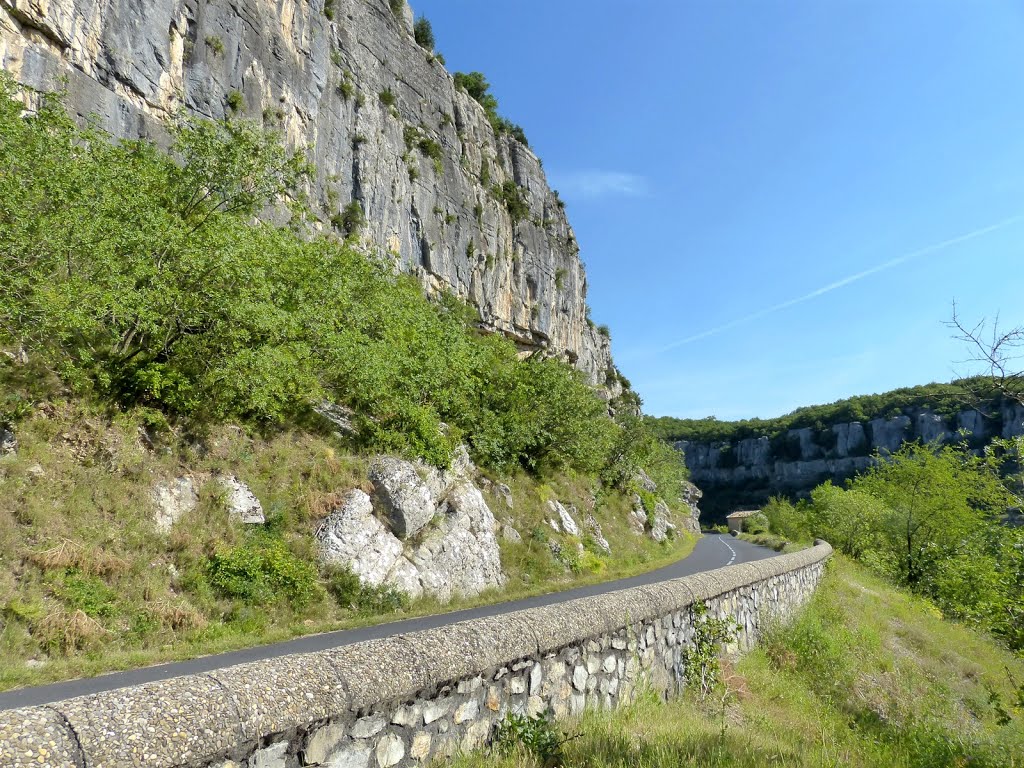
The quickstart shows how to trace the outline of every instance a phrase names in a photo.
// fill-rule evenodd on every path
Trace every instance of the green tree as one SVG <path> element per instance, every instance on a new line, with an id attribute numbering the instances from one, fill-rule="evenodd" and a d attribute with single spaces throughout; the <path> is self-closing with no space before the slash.
<path id="1" fill-rule="evenodd" d="M 430 21 L 425 17 L 421 16 L 416 21 L 414 25 L 414 37 L 416 42 L 423 48 L 428 51 L 433 51 L 435 46 L 435 38 Z"/>
<path id="2" fill-rule="evenodd" d="M 472 98 L 482 105 L 488 113 L 496 113 L 498 106 L 497 99 L 489 92 L 490 86 L 484 74 L 477 71 L 468 73 L 456 72 L 454 78 L 456 87 L 464 89 Z"/>
<path id="3" fill-rule="evenodd" d="M 907 444 L 888 461 L 880 461 L 850 485 L 851 491 L 868 493 L 886 505 L 890 513 L 882 525 L 884 553 L 899 580 L 926 593 L 935 592 L 949 562 L 971 557 L 982 549 L 985 527 L 998 520 L 1011 498 L 999 477 L 997 460 L 992 456 L 978 457 L 949 446 L 938 449 L 918 444 Z"/>
<path id="4" fill-rule="evenodd" d="M 811 528 L 841 551 L 855 558 L 863 558 L 869 553 L 877 556 L 885 542 L 886 526 L 894 514 L 883 500 L 864 489 L 854 488 L 846 490 L 836 487 L 829 481 L 814 489 L 811 494 L 813 519 L 808 521 Z M 773 529 L 786 535 L 783 531 L 776 528 L 775 518 L 782 502 L 777 501 L 765 510 Z M 790 527 L 800 530 L 801 526 L 790 522 Z"/>

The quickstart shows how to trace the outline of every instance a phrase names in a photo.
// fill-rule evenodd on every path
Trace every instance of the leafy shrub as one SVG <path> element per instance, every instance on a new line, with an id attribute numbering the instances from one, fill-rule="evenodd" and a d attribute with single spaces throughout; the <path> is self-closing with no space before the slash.
<path id="1" fill-rule="evenodd" d="M 469 73 L 454 72 L 454 82 L 456 87 L 465 90 L 470 96 L 484 107 L 488 112 L 497 110 L 497 101 L 493 95 L 489 93 L 490 86 L 486 78 L 482 73 L 474 71 Z"/>
<path id="2" fill-rule="evenodd" d="M 470 73 L 454 72 L 454 79 L 456 87 L 464 90 L 483 107 L 494 132 L 498 134 L 511 134 L 524 145 L 529 146 L 523 128 L 500 116 L 498 112 L 498 101 L 490 92 L 490 84 L 482 73 L 475 71 Z"/>
<path id="3" fill-rule="evenodd" d="M 227 106 L 234 112 L 240 112 L 244 106 L 244 97 L 238 90 L 232 90 L 227 95 L 226 100 Z"/>
<path id="4" fill-rule="evenodd" d="M 94 618 L 109 617 L 115 612 L 116 592 L 99 578 L 82 574 L 76 569 L 68 569 L 57 581 L 53 587 L 54 594 L 72 610 L 80 610 L 88 616 Z"/>
<path id="5" fill-rule="evenodd" d="M 522 749 L 534 756 L 545 765 L 558 765 L 562 758 L 562 747 L 566 741 L 558 729 L 552 712 L 549 710 L 532 717 L 510 712 L 497 726 L 494 738 L 494 747 L 501 754 L 510 755 L 515 753 L 516 749 Z"/>
<path id="6" fill-rule="evenodd" d="M 491 120 L 492 127 L 498 135 L 507 134 L 511 136 L 524 146 L 529 147 L 529 143 L 524 130 L 521 126 L 503 117 L 498 116 Z"/>
<path id="7" fill-rule="evenodd" d="M 379 101 L 387 107 L 391 107 L 395 105 L 397 100 L 395 95 L 389 87 L 379 93 Z"/>
<path id="8" fill-rule="evenodd" d="M 330 21 L 333 21 L 335 17 L 335 0 L 325 0 L 323 9 L 325 17 Z"/>
<path id="9" fill-rule="evenodd" d="M 742 524 L 744 532 L 755 535 L 764 533 L 769 530 L 769 522 L 767 517 L 762 513 L 759 512 L 744 519 Z"/>
<path id="10" fill-rule="evenodd" d="M 389 0 L 390 10 L 395 17 L 400 19 L 403 15 L 406 4 L 406 0 Z"/>
<path id="11" fill-rule="evenodd" d="M 782 497 L 771 497 L 767 503 L 762 507 L 762 512 L 766 518 L 770 530 L 794 542 L 804 541 L 812 536 L 805 511 L 797 509 L 789 500 Z"/>
<path id="12" fill-rule="evenodd" d="M 417 44 L 428 51 L 433 51 L 435 44 L 435 38 L 430 21 L 425 17 L 421 16 L 415 21 L 414 28 L 414 38 Z"/>
<path id="13" fill-rule="evenodd" d="M 702 700 L 718 688 L 721 683 L 721 666 L 719 656 L 722 645 L 731 642 L 735 639 L 737 625 L 733 619 L 719 619 L 711 616 L 705 603 L 697 602 L 691 608 L 691 619 L 694 631 L 694 635 L 690 645 L 682 652 L 683 674 L 686 685 L 695 690 Z"/>
<path id="14" fill-rule="evenodd" d="M 373 586 L 364 583 L 349 567 L 335 566 L 328 569 L 325 573 L 327 590 L 339 605 L 361 613 L 376 614 L 393 613 L 406 607 L 409 601 L 406 595 L 390 585 Z"/>
<path id="15" fill-rule="evenodd" d="M 529 216 L 529 207 L 523 190 L 514 180 L 506 180 L 502 185 L 494 187 L 493 191 L 495 196 L 505 207 L 514 223 L 521 221 Z"/>
<path id="16" fill-rule="evenodd" d="M 223 41 L 219 36 L 209 36 L 205 38 L 205 42 L 208 48 L 217 56 L 223 55 L 225 48 Z"/>
<path id="17" fill-rule="evenodd" d="M 642 469 L 654 481 L 661 496 L 671 507 L 678 507 L 685 502 L 683 495 L 687 486 L 688 474 L 683 454 L 658 439 L 645 421 L 628 409 L 621 409 L 616 414 L 617 430 L 615 440 L 601 473 L 602 480 L 610 486 L 637 493 L 642 489 L 636 488 L 634 480 Z M 656 499 L 651 493 L 645 502 L 643 493 L 639 495 L 652 516 Z"/>
<path id="18" fill-rule="evenodd" d="M 355 92 L 355 88 L 351 73 L 346 70 L 343 74 L 338 86 L 338 91 L 339 93 L 345 101 L 350 101 Z"/>
<path id="19" fill-rule="evenodd" d="M 238 599 L 253 605 L 269 604 L 285 599 L 294 606 L 304 606 L 318 593 L 316 571 L 312 565 L 293 554 L 282 539 L 263 533 L 254 533 L 249 535 L 243 544 L 230 549 L 219 550 L 210 557 L 207 566 L 207 577 L 211 585 L 226 597 Z"/>
<path id="20" fill-rule="evenodd" d="M 434 140 L 428 137 L 421 137 L 417 143 L 417 146 L 422 153 L 436 162 L 440 162 L 443 158 L 443 153 L 440 144 Z"/>
<path id="21" fill-rule="evenodd" d="M 335 227 L 343 231 L 347 235 L 352 235 L 358 233 L 365 224 L 365 217 L 361 203 L 357 200 L 352 200 L 345 207 L 340 214 L 336 215 L 332 221 Z"/>

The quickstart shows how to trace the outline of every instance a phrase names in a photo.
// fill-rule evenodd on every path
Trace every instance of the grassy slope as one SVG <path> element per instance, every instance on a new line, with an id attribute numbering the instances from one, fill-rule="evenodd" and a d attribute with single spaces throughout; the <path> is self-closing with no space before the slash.
<path id="1" fill-rule="evenodd" d="M 581 735 L 565 744 L 566 766 L 674 768 L 681 766 L 921 766 L 1024 766 L 1024 711 L 1017 709 L 1012 724 L 998 725 L 988 691 L 997 690 L 1005 703 L 1010 697 L 1007 668 L 1024 684 L 1024 663 L 983 636 L 943 620 L 932 606 L 890 586 L 838 556 L 813 602 L 794 625 L 773 634 L 763 646 L 727 669 L 727 693 L 722 700 L 701 703 L 685 698 L 664 703 L 650 696 L 616 713 L 592 713 L 565 728 Z M 507 768 L 540 765 L 522 753 L 507 757 L 476 755 L 456 760 L 458 768 Z"/>
<path id="2" fill-rule="evenodd" d="M 631 534 L 624 519 L 628 501 L 620 494 L 601 496 L 594 511 L 614 552 L 605 557 L 589 542 L 574 571 L 552 556 L 546 539 L 561 542 L 566 552 L 574 552 L 576 543 L 543 525 L 544 501 L 553 497 L 584 509 L 596 486 L 591 478 L 558 476 L 543 484 L 527 476 L 508 477 L 516 504 L 510 512 L 498 498 L 487 499 L 497 518 L 510 517 L 523 536 L 523 544 L 502 543 L 502 558 L 508 578 L 507 589 L 444 605 L 424 599 L 398 612 L 361 612 L 339 605 L 320 589 L 308 605 L 298 608 L 283 600 L 256 606 L 218 594 L 203 575 L 209 555 L 245 541 L 245 527 L 229 521 L 212 483 L 202 490 L 200 507 L 165 537 L 154 530 L 149 492 L 154 482 L 192 471 L 233 473 L 250 485 L 290 551 L 306 562 L 314 559 L 311 531 L 339 493 L 366 484 L 368 457 L 344 454 L 336 439 L 309 431 L 288 431 L 267 437 L 251 436 L 234 427 L 220 428 L 197 445 L 169 437 L 152 449 L 140 439 L 139 415 L 103 415 L 75 400 L 43 405 L 18 427 L 19 453 L 0 459 L 0 690 L 235 649 L 302 635 L 515 598 L 650 570 L 686 555 L 695 542 L 687 536 L 665 546 Z"/>

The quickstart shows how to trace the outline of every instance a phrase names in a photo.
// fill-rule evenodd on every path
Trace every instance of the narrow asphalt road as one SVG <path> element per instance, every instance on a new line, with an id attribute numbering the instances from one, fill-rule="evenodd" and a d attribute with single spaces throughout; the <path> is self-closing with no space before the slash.
<path id="1" fill-rule="evenodd" d="M 0 710 L 43 705 L 65 699 L 192 674 L 198 674 L 225 667 L 287 655 L 314 652 L 380 638 L 435 628 L 475 618 L 504 614 L 523 609 L 549 605 L 641 585 L 656 583 L 730 565 L 758 560 L 777 555 L 774 551 L 721 534 L 705 534 L 689 556 L 671 565 L 638 576 L 512 601 L 360 628 L 307 636 L 284 642 L 194 659 L 48 685 L 0 693 Z"/>

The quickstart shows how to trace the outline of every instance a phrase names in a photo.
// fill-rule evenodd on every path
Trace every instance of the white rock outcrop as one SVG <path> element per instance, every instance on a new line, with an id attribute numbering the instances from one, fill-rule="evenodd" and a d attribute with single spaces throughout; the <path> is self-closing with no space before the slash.
<path id="1" fill-rule="evenodd" d="M 0 427 L 0 456 L 12 454 L 17 451 L 18 443 L 14 432 L 8 427 Z"/>
<path id="2" fill-rule="evenodd" d="M 445 601 L 456 595 L 474 595 L 503 583 L 499 547 L 495 532 L 497 527 L 496 522 L 479 489 L 467 480 L 454 487 L 448 496 L 448 510 L 440 527 L 427 535 L 421 545 L 414 550 L 410 558 L 419 572 L 419 577 L 425 591 Z"/>
<path id="3" fill-rule="evenodd" d="M 162 533 L 168 533 L 176 522 L 194 509 L 198 505 L 199 499 L 196 481 L 192 476 L 186 476 L 155 484 L 151 492 L 151 496 L 155 507 L 154 522 L 158 531 Z"/>
<path id="4" fill-rule="evenodd" d="M 383 457 L 376 460 L 369 470 L 369 477 L 374 486 L 374 496 L 377 507 L 387 516 L 392 532 L 400 538 L 405 539 L 412 537 L 431 521 L 436 511 L 436 504 L 434 495 L 415 465 L 407 461 L 391 457 Z"/>
<path id="5" fill-rule="evenodd" d="M 259 500 L 247 485 L 234 476 L 228 475 L 219 475 L 214 478 L 217 484 L 225 495 L 225 501 L 230 517 L 235 520 L 245 524 L 256 525 L 265 523 L 265 518 L 262 506 Z"/>
<path id="6" fill-rule="evenodd" d="M 203 473 L 187 475 L 156 483 L 150 493 L 154 508 L 153 522 L 159 532 L 166 533 L 183 517 L 196 508 L 199 502 L 199 490 L 212 476 Z M 236 477 L 228 475 L 217 475 L 212 477 L 222 495 L 228 513 L 231 519 L 247 525 L 262 525 L 266 520 L 259 500 L 247 485 Z"/>
<path id="7" fill-rule="evenodd" d="M 660 499 L 656 503 L 653 516 L 653 521 L 650 532 L 651 538 L 658 542 L 663 542 L 675 531 L 676 527 L 672 519 L 672 515 L 671 511 L 665 502 Z"/>
<path id="8" fill-rule="evenodd" d="M 548 508 L 557 518 L 558 526 L 553 526 L 557 530 L 561 529 L 566 533 L 573 536 L 578 536 L 580 532 L 578 524 L 569 511 L 560 501 L 550 499 L 547 503 Z"/>
<path id="9" fill-rule="evenodd" d="M 336 509 L 321 522 L 315 534 L 318 544 L 320 559 L 327 563 L 346 565 L 366 583 L 376 586 L 387 583 L 403 553 L 403 545 L 375 515 L 371 498 L 363 491 L 357 489 L 349 492 Z"/>
<path id="10" fill-rule="evenodd" d="M 467 454 L 464 459 L 457 458 L 451 469 L 443 472 L 395 458 L 379 459 L 370 472 L 377 491 L 372 497 L 359 490 L 350 491 L 314 532 L 322 562 L 349 566 L 367 585 L 390 585 L 414 598 L 427 594 L 445 601 L 457 596 L 471 596 L 504 583 L 497 534 L 499 527 L 479 488 L 471 480 L 472 465 Z M 410 542 L 410 529 L 417 537 Z"/>
<path id="11" fill-rule="evenodd" d="M 590 533 L 595 543 L 600 549 L 606 553 L 610 553 L 611 549 L 610 545 L 603 533 L 600 524 L 592 514 L 588 513 L 584 519 L 584 525 Z"/>

